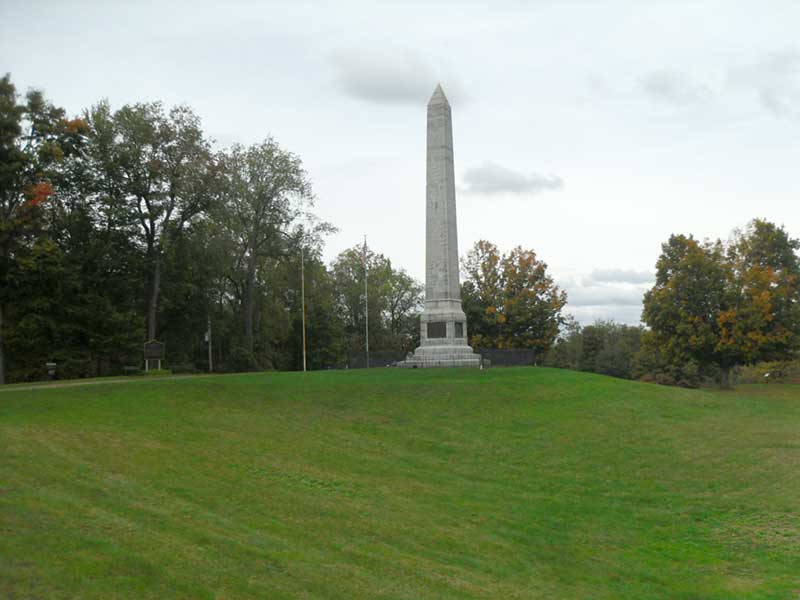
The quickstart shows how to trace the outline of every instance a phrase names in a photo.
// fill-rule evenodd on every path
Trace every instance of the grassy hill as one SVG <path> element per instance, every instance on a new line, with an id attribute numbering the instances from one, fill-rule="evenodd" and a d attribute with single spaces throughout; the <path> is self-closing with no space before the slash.
<path id="1" fill-rule="evenodd" d="M 735 392 L 680 390 L 565 371 L 526 368 L 479 371 L 411 371 L 378 369 L 367 372 L 281 373 L 130 382 L 0 393 L 0 598 L 571 598 L 796 599 L 800 593 L 800 387 L 785 385 L 743 386 Z"/>

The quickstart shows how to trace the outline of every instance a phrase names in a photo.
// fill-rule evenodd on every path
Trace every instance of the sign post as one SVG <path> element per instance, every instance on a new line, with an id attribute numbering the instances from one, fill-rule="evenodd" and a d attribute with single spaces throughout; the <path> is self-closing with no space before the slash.
<path id="1" fill-rule="evenodd" d="M 145 371 L 149 373 L 151 361 L 157 361 L 157 366 L 156 368 L 160 370 L 162 367 L 162 360 L 164 359 L 165 349 L 165 344 L 155 340 L 150 340 L 144 344 L 144 349 Z"/>
<path id="2" fill-rule="evenodd" d="M 211 324 L 211 319 L 209 314 L 207 324 L 207 330 L 205 334 L 205 340 L 208 345 L 208 355 L 209 373 L 214 371 L 213 370 L 212 341 Z"/>

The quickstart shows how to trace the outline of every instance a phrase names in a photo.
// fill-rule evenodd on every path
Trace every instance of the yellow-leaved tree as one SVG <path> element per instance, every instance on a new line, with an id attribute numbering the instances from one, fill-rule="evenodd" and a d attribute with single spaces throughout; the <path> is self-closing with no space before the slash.
<path id="1" fill-rule="evenodd" d="M 796 253 L 800 245 L 800 241 L 791 238 L 784 229 L 766 221 L 756 219 L 745 230 L 736 232 L 727 246 L 720 241 L 701 243 L 689 236 L 673 235 L 662 247 L 662 253 L 657 263 L 656 284 L 645 294 L 643 319 L 649 328 L 643 336 L 642 349 L 638 358 L 639 370 L 667 383 L 694 385 L 704 376 L 715 376 L 723 387 L 730 386 L 730 372 L 737 366 L 763 361 L 788 359 L 795 356 L 800 346 L 800 262 Z"/>
<path id="2" fill-rule="evenodd" d="M 566 303 L 566 293 L 559 289 L 547 272 L 547 265 L 539 259 L 533 250 L 516 247 L 511 252 L 501 255 L 495 245 L 485 240 L 479 240 L 461 262 L 465 277 L 462 287 L 462 301 L 467 318 L 471 346 L 479 348 L 529 348 L 544 353 L 550 348 L 557 335 L 563 319 L 561 311 Z"/>

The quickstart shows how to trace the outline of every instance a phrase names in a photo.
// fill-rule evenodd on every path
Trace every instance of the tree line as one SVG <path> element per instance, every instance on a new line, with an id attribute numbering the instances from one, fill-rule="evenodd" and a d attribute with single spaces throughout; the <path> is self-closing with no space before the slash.
<path id="1" fill-rule="evenodd" d="M 583 328 L 569 321 L 544 364 L 694 388 L 705 382 L 715 382 L 724 387 L 732 385 L 732 376 L 742 367 L 764 363 L 784 363 L 797 360 L 800 349 L 800 260 L 797 255 L 800 240 L 791 237 L 784 228 L 762 219 L 754 219 L 745 229 L 734 231 L 729 241 L 715 240 L 699 241 L 689 235 L 672 235 L 662 246 L 662 252 L 656 264 L 656 284 L 644 295 L 642 319 L 645 327 L 634 327 L 601 321 Z"/>
<path id="2" fill-rule="evenodd" d="M 129 104 L 115 110 L 103 100 L 73 119 L 34 89 L 21 99 L 8 75 L 0 79 L 0 382 L 44 378 L 46 361 L 57 362 L 60 377 L 87 377 L 119 373 L 125 366 L 141 364 L 144 341 L 163 340 L 172 370 L 214 370 L 301 369 L 305 322 L 309 369 L 341 367 L 366 348 L 365 324 L 369 322 L 369 348 L 405 353 L 418 346 L 423 286 L 379 252 L 359 244 L 342 252 L 327 266 L 322 259 L 323 241 L 336 228 L 314 215 L 315 193 L 300 158 L 267 136 L 261 143 L 218 150 L 203 132 L 199 117 L 186 105 L 168 109 L 158 102 Z M 641 328 L 601 321 L 583 328 L 566 314 L 567 298 L 535 251 L 518 246 L 505 254 L 489 241 L 479 240 L 462 260 L 462 298 L 472 347 L 535 350 L 536 363 L 672 384 L 695 385 L 710 379 L 726 385 L 740 365 L 796 358 L 800 341 L 800 242 L 771 222 L 756 220 L 726 241 L 701 241 L 675 234 L 664 244 L 656 266 L 656 283 L 645 296 Z"/>
<path id="3" fill-rule="evenodd" d="M 85 377 L 119 373 L 125 365 L 141 365 L 143 341 L 159 339 L 165 343 L 171 368 L 208 370 L 207 334 L 211 333 L 212 361 L 220 370 L 298 369 L 302 360 L 301 271 L 305 278 L 308 367 L 321 368 L 340 365 L 364 346 L 363 269 L 369 270 L 370 340 L 374 347 L 410 349 L 418 337 L 413 320 L 421 302 L 421 285 L 385 257 L 367 248 L 355 247 L 340 254 L 329 267 L 321 259 L 324 237 L 336 229 L 314 216 L 314 191 L 300 159 L 269 137 L 257 144 L 215 150 L 195 113 L 185 105 L 167 109 L 160 102 L 129 104 L 115 110 L 103 100 L 73 119 L 35 90 L 20 98 L 8 74 L 0 80 L 0 382 L 43 378 L 46 361 L 57 362 L 60 377 Z"/>

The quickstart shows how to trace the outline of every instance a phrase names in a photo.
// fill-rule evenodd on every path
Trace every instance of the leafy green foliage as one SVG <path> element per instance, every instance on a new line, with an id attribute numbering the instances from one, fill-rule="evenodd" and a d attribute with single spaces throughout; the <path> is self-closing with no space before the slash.
<path id="1" fill-rule="evenodd" d="M 6 380 L 5 336 L 9 328 L 6 315 L 9 305 L 19 298 L 9 280 L 10 274 L 20 254 L 28 251 L 33 238 L 41 227 L 43 208 L 54 193 L 53 183 L 63 179 L 63 167 L 69 157 L 80 153 L 87 130 L 86 124 L 80 119 L 70 120 L 66 119 L 64 110 L 53 106 L 37 91 L 27 92 L 25 104 L 20 104 L 9 74 L 0 79 L 0 385 Z"/>
<path id="2" fill-rule="evenodd" d="M 157 336 L 166 343 L 168 364 L 179 364 L 187 370 L 210 368 L 206 332 L 211 324 L 212 361 L 221 368 L 234 348 L 247 347 L 256 365 L 294 369 L 302 366 L 302 313 L 300 305 L 300 249 L 305 252 L 309 365 L 318 369 L 342 362 L 343 344 L 336 294 L 330 275 L 320 259 L 322 238 L 333 229 L 308 212 L 314 197 L 299 159 L 272 141 L 213 154 L 195 113 L 184 105 L 167 110 L 159 102 L 126 105 L 115 111 L 104 101 L 86 111 L 84 119 L 66 119 L 63 110 L 50 106 L 38 92 L 29 92 L 26 104 L 19 104 L 8 75 L 0 81 L 0 189 L 3 204 L 0 225 L 0 334 L 0 382 L 4 375 L 3 348 L 7 350 L 11 380 L 42 379 L 45 361 L 57 360 L 60 377 L 81 377 L 121 373 L 124 367 L 141 366 L 143 341 Z"/>
<path id="3" fill-rule="evenodd" d="M 323 239 L 333 228 L 312 215 L 314 193 L 300 158 L 271 139 L 214 153 L 196 114 L 185 105 L 168 109 L 158 102 L 128 104 L 116 110 L 103 101 L 73 120 L 34 90 L 20 100 L 8 74 L 0 80 L 0 381 L 42 379 L 45 361 L 57 361 L 60 377 L 104 376 L 142 365 L 141 342 L 157 337 L 166 343 L 169 363 L 190 371 L 239 362 L 248 368 L 300 369 L 303 364 L 303 325 L 306 331 L 307 366 L 315 370 L 342 364 L 364 349 L 364 259 L 360 246 L 342 252 L 328 268 L 321 260 Z M 661 382 L 694 385 L 711 376 L 724 381 L 737 366 L 794 358 L 800 342 L 800 243 L 771 222 L 755 220 L 727 244 L 701 242 L 675 235 L 664 246 L 656 286 L 647 294 L 644 319 L 648 326 L 635 361 L 636 331 L 601 322 L 563 335 L 546 359 L 552 364 L 625 377 L 635 375 Z M 549 351 L 564 321 L 562 310 L 566 299 L 534 252 L 518 247 L 503 256 L 489 241 L 479 241 L 464 260 L 463 304 L 473 345 L 480 348 L 534 348 L 540 357 Z M 418 345 L 422 285 L 379 253 L 367 251 L 369 277 L 370 346 L 373 351 L 408 352 Z M 253 360 L 242 360 L 240 349 L 245 348 Z M 306 302 L 304 314 L 300 290 L 304 285 Z"/>
<path id="4" fill-rule="evenodd" d="M 348 355 L 363 352 L 365 345 L 365 313 L 364 288 L 365 264 L 367 271 L 367 287 L 369 311 L 370 350 L 392 350 L 411 351 L 418 345 L 419 335 L 418 315 L 422 304 L 422 285 L 401 269 L 395 269 L 386 257 L 369 249 L 365 252 L 363 246 L 357 246 L 341 252 L 331 265 L 332 276 L 348 342 L 347 347 Z"/>
<path id="5" fill-rule="evenodd" d="M 216 170 L 211 158 L 209 142 L 204 138 L 199 119 L 187 106 L 177 106 L 166 112 L 161 103 L 142 103 L 124 106 L 114 113 L 104 101 L 86 113 L 90 128 L 91 150 L 89 154 L 92 169 L 97 175 L 96 187 L 99 201 L 111 206 L 113 214 L 126 225 L 135 224 L 145 251 L 150 274 L 147 290 L 147 339 L 156 339 L 159 301 L 161 296 L 164 251 L 185 226 L 206 209 L 218 188 L 215 182 Z"/>
<path id="6" fill-rule="evenodd" d="M 790 238 L 784 229 L 766 221 L 756 219 L 743 231 L 737 231 L 728 249 L 728 258 L 732 272 L 730 308 L 719 316 L 721 330 L 718 351 L 735 357 L 736 364 L 752 364 L 756 362 L 785 359 L 800 349 L 800 260 L 796 253 L 800 246 L 800 240 Z"/>
<path id="7" fill-rule="evenodd" d="M 234 373 L 239 372 L 260 371 L 261 367 L 251 351 L 243 347 L 234 347 L 227 356 L 222 371 Z"/>
<path id="8" fill-rule="evenodd" d="M 9 371 L 14 380 L 30 380 L 44 378 L 44 362 L 53 361 L 59 363 L 59 378 L 89 377 L 104 373 L 112 365 L 119 368 L 130 362 L 140 348 L 141 318 L 134 312 L 126 309 L 125 304 L 117 305 L 101 289 L 87 287 L 81 269 L 89 269 L 93 265 L 78 265 L 51 240 L 42 237 L 30 249 L 18 254 L 9 277 L 9 282 L 12 293 L 8 314 L 10 324 L 7 342 L 9 352 Z"/>
<path id="9" fill-rule="evenodd" d="M 610 321 L 598 320 L 594 324 L 582 327 L 573 320 L 569 320 L 555 344 L 545 358 L 544 365 L 584 371 L 630 379 L 634 377 L 634 361 L 640 347 L 642 328 L 617 323 Z"/>
<path id="10" fill-rule="evenodd" d="M 729 384 L 731 370 L 737 366 L 793 356 L 800 342 L 800 262 L 795 252 L 800 245 L 783 230 L 768 222 L 755 220 L 745 232 L 738 232 L 727 248 L 720 241 L 701 243 L 690 237 L 675 234 L 664 244 L 657 265 L 656 285 L 645 295 L 643 319 L 650 329 L 643 337 L 640 371 L 654 375 L 656 380 L 694 385 L 704 376 L 715 376 L 724 386 Z"/>
<path id="11" fill-rule="evenodd" d="M 243 325 L 243 344 L 251 352 L 255 351 L 254 322 L 256 286 L 273 259 L 291 247 L 297 252 L 300 243 L 304 243 L 302 228 L 295 231 L 297 239 L 292 240 L 289 229 L 301 218 L 304 208 L 313 204 L 311 185 L 298 157 L 284 150 L 271 138 L 247 148 L 236 145 L 218 157 L 222 177 L 221 200 L 213 209 L 213 217 L 220 226 L 220 233 L 233 251 L 227 276 L 234 281 L 234 288 L 240 296 Z"/>
<path id="12" fill-rule="evenodd" d="M 566 302 L 566 293 L 559 289 L 547 273 L 547 265 L 538 259 L 534 251 L 516 247 L 509 254 L 500 255 L 496 246 L 482 239 L 476 243 L 463 262 L 463 269 L 467 277 L 462 285 L 462 300 L 467 319 L 471 346 L 478 348 L 532 348 L 544 353 L 550 348 L 557 335 L 563 319 L 561 311 Z"/>

